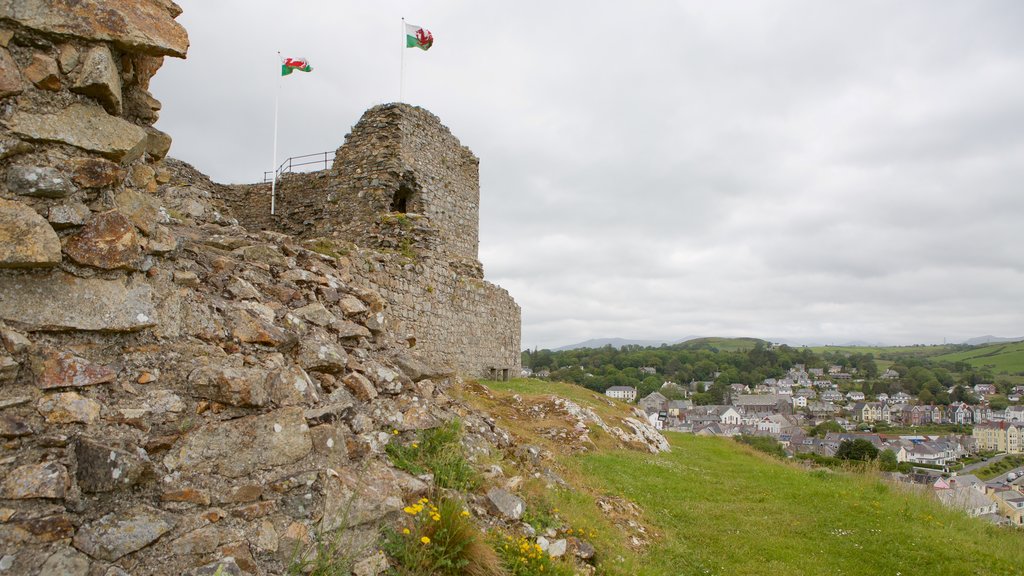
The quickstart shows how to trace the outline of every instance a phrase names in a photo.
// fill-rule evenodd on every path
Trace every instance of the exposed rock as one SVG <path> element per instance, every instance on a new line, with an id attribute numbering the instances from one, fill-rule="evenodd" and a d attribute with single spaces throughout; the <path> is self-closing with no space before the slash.
<path id="1" fill-rule="evenodd" d="M 332 314 L 320 303 L 313 303 L 292 311 L 292 314 L 306 321 L 319 326 L 328 326 L 336 322 L 337 318 Z"/>
<path id="2" fill-rule="evenodd" d="M 32 151 L 33 147 L 29 144 L 18 139 L 0 136 L 0 160 Z"/>
<path id="3" fill-rule="evenodd" d="M 309 405 L 316 403 L 319 398 L 315 385 L 307 374 L 300 366 L 290 366 L 278 370 L 270 374 L 267 378 L 270 397 L 274 404 L 278 406 Z"/>
<path id="4" fill-rule="evenodd" d="M 332 373 L 339 373 L 347 366 L 348 356 L 344 348 L 325 335 L 315 332 L 300 340 L 297 361 L 304 369 Z"/>
<path id="5" fill-rule="evenodd" d="M 70 547 L 64 547 L 59 549 L 47 558 L 40 570 L 40 575 L 85 576 L 89 575 L 90 562 L 89 558 L 85 555 Z"/>
<path id="6" fill-rule="evenodd" d="M 116 210 L 110 210 L 93 216 L 82 229 L 67 239 L 63 249 L 70 258 L 81 264 L 104 269 L 130 269 L 136 267 L 141 256 L 140 240 L 134 226 L 125 216 Z"/>
<path id="7" fill-rule="evenodd" d="M 593 544 L 585 540 L 575 537 L 571 537 L 567 539 L 568 546 L 567 551 L 571 553 L 576 557 L 584 561 L 591 561 L 597 552 Z"/>
<path id="8" fill-rule="evenodd" d="M 5 438 L 14 438 L 32 435 L 33 431 L 30 425 L 23 419 L 16 416 L 0 414 L 0 437 Z"/>
<path id="9" fill-rule="evenodd" d="M 16 378 L 20 368 L 20 364 L 12 358 L 0 352 L 0 386 L 13 382 Z"/>
<path id="10" fill-rule="evenodd" d="M 513 520 L 519 520 L 525 511 L 525 502 L 517 496 L 501 488 L 492 488 L 486 493 L 488 507 L 495 513 L 506 519 Z"/>
<path id="11" fill-rule="evenodd" d="M 151 127 L 147 127 L 146 153 L 154 160 L 162 160 L 168 153 L 172 143 L 172 138 L 167 134 L 161 131 Z"/>
<path id="12" fill-rule="evenodd" d="M 132 123 L 106 114 L 102 109 L 82 104 L 75 104 L 54 114 L 38 114 L 22 111 L 15 112 L 7 123 L 9 130 L 22 137 L 34 141 L 63 143 L 100 154 L 110 159 L 127 163 L 139 158 L 146 149 L 147 137 L 146 131 Z M 2 9 L 4 0 L 0 0 L 0 11 Z M 5 0 L 9 3 L 19 0 Z"/>
<path id="13" fill-rule="evenodd" d="M 140 549 L 155 541 L 172 529 L 174 525 L 167 515 L 158 510 L 145 506 L 138 506 L 128 511 L 109 514 L 92 523 L 82 527 L 74 537 L 73 542 L 75 547 L 95 558 L 113 562 L 125 555 Z"/>
<path id="14" fill-rule="evenodd" d="M 310 429 L 314 452 L 319 456 L 323 466 L 337 470 L 348 463 L 348 456 L 346 439 L 339 426 L 332 424 L 323 424 Z"/>
<path id="15" fill-rule="evenodd" d="M 359 470 L 349 467 L 329 472 L 325 481 L 324 512 L 320 529 L 324 532 L 332 531 L 342 526 L 349 528 L 377 520 L 388 514 L 402 509 L 404 505 L 403 497 L 415 497 L 424 494 L 428 485 L 406 473 L 389 467 L 378 461 L 373 461 L 366 468 Z"/>
<path id="16" fill-rule="evenodd" d="M 137 192 L 129 189 L 125 189 L 118 193 L 114 199 L 115 204 L 120 212 L 135 226 L 148 236 L 153 235 L 158 222 L 162 221 L 160 202 L 154 196 Z"/>
<path id="17" fill-rule="evenodd" d="M 5 200 L 0 197 L 0 268 L 51 267 L 61 262 L 60 241 L 53 229 L 46 221 L 28 206 L 19 202 Z"/>
<path id="18" fill-rule="evenodd" d="M 567 548 L 567 543 L 566 539 L 559 539 L 550 543 L 547 550 L 548 555 L 553 558 L 558 558 L 565 555 Z"/>
<path id="19" fill-rule="evenodd" d="M 60 515 L 53 515 L 44 517 L 19 520 L 0 524 L 0 549 L 9 549 L 13 547 L 28 544 L 45 544 L 69 538 L 74 534 L 75 529 L 68 516 Z"/>
<path id="20" fill-rule="evenodd" d="M 124 170 L 117 163 L 100 158 L 76 158 L 71 161 L 72 181 L 82 188 L 100 188 L 117 185 L 125 178 Z"/>
<path id="21" fill-rule="evenodd" d="M 150 166 L 143 164 L 137 164 L 132 167 L 129 176 L 129 183 L 133 186 L 140 189 L 145 189 L 152 192 L 156 190 L 155 175 L 155 171 Z"/>
<path id="22" fill-rule="evenodd" d="M 342 381 L 351 392 L 361 401 L 367 401 L 371 400 L 377 396 L 377 391 L 370 380 L 358 372 L 353 372 L 342 377 Z"/>
<path id="23" fill-rule="evenodd" d="M 85 56 L 77 77 L 70 90 L 98 99 L 109 114 L 118 115 L 122 114 L 122 95 L 121 84 L 118 72 L 109 48 L 105 45 L 97 45 L 90 49 Z"/>
<path id="24" fill-rule="evenodd" d="M 119 488 L 126 488 L 139 482 L 148 469 L 148 463 L 137 455 L 91 439 L 79 439 L 76 445 L 75 452 L 78 464 L 76 476 L 80 488 L 86 493 L 109 492 Z"/>
<path id="25" fill-rule="evenodd" d="M 37 87 L 43 90 L 55 91 L 60 90 L 61 86 L 60 75 L 57 63 L 53 58 L 45 54 L 36 52 L 33 56 L 32 61 L 22 71 L 25 77 Z"/>
<path id="26" fill-rule="evenodd" d="M 23 81 L 17 64 L 6 48 L 0 48 L 0 98 L 4 98 L 21 93 L 23 90 Z"/>
<path id="27" fill-rule="evenodd" d="M 147 90 L 139 86 L 134 86 L 125 93 L 125 113 L 130 116 L 137 118 L 147 123 L 155 122 L 159 119 L 160 102 Z"/>
<path id="28" fill-rule="evenodd" d="M 139 330 L 156 324 L 152 296 L 152 288 L 144 282 L 133 280 L 126 282 L 122 280 L 85 279 L 57 271 L 48 274 L 0 275 L 0 318 L 31 330 L 78 330 L 120 332 Z"/>
<path id="29" fill-rule="evenodd" d="M 255 471 L 292 463 L 306 456 L 312 448 L 309 432 L 301 408 L 288 407 L 257 416 L 250 416 L 223 423 L 207 424 L 186 434 L 163 460 L 169 470 L 204 473 L 213 472 L 232 478 L 243 476 Z"/>
<path id="30" fill-rule="evenodd" d="M 77 48 L 72 43 L 64 43 L 58 46 L 58 54 L 57 61 L 61 72 L 67 74 L 77 67 L 80 62 L 80 54 Z"/>
<path id="31" fill-rule="evenodd" d="M 74 392 L 67 392 L 49 395 L 40 398 L 37 404 L 37 409 L 45 418 L 47 422 L 57 424 L 79 423 L 90 424 L 98 418 L 101 410 L 101 403 L 82 396 Z"/>
<path id="32" fill-rule="evenodd" d="M 243 572 L 239 565 L 234 557 L 228 556 L 218 560 L 182 573 L 182 576 L 243 576 Z"/>
<path id="33" fill-rule="evenodd" d="M 389 562 L 383 551 L 377 551 L 369 556 L 358 561 L 353 565 L 352 572 L 353 576 L 378 576 L 387 572 L 390 567 Z"/>
<path id="34" fill-rule="evenodd" d="M 268 245 L 255 245 L 253 246 L 247 246 L 236 250 L 247 262 L 256 262 L 278 267 L 288 267 L 288 260 L 276 247 Z"/>
<path id="35" fill-rule="evenodd" d="M 90 216 L 91 212 L 87 206 L 79 202 L 71 202 L 63 204 L 49 206 L 47 219 L 51 226 L 57 229 L 62 229 L 70 227 L 84 225 L 87 220 Z"/>
<path id="36" fill-rule="evenodd" d="M 64 498 L 69 484 L 68 470 L 58 462 L 47 462 L 38 464 L 25 465 L 17 468 L 7 474 L 0 486 L 0 498 L 9 499 L 20 499 L 41 498 L 60 499 Z"/>
<path id="37" fill-rule="evenodd" d="M 116 376 L 116 372 L 108 367 L 94 364 L 83 358 L 76 356 L 69 352 L 49 348 L 45 348 L 31 358 L 31 368 L 35 378 L 35 385 L 42 389 L 90 386 L 113 381 Z"/>
<path id="38" fill-rule="evenodd" d="M 264 344 L 271 346 L 277 346 L 289 340 L 289 335 L 285 330 L 243 309 L 236 309 L 229 314 L 232 336 L 242 342 Z"/>
<path id="39" fill-rule="evenodd" d="M 23 25 L 43 32 L 95 40 L 111 41 L 123 49 L 154 55 L 169 55 L 184 58 L 188 48 L 188 38 L 184 28 L 175 21 L 165 2 L 154 0 L 0 0 L 0 19 L 12 19 Z"/>
<path id="40" fill-rule="evenodd" d="M 71 181 L 55 168 L 35 166 L 13 166 L 8 170 L 6 183 L 9 190 L 17 194 L 26 196 L 52 198 L 63 198 L 73 193 L 75 189 Z"/>
<path id="41" fill-rule="evenodd" d="M 207 366 L 203 366 L 192 371 L 188 378 L 192 393 L 201 397 L 231 405 L 247 407 L 259 407 L 268 403 L 269 397 L 266 381 L 267 377 L 265 371 L 254 368 Z"/>
<path id="42" fill-rule="evenodd" d="M 354 316 L 367 311 L 368 307 L 359 299 L 353 296 L 345 296 L 339 300 L 338 305 L 346 316 Z"/>
<path id="43" fill-rule="evenodd" d="M 192 488 L 181 489 L 165 491 L 161 496 L 161 500 L 165 502 L 181 502 L 208 506 L 211 502 L 210 496 L 206 491 Z"/>

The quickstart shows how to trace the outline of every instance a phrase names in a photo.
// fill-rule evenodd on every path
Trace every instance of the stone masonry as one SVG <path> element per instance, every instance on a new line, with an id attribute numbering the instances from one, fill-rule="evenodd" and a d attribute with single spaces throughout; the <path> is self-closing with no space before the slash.
<path id="1" fill-rule="evenodd" d="M 354 282 L 379 292 L 391 303 L 393 328 L 431 362 L 473 377 L 508 378 L 518 374 L 520 367 L 520 309 L 506 291 L 484 280 L 478 256 L 479 188 L 479 161 L 430 111 L 404 104 L 387 104 L 368 109 L 337 151 L 330 171 L 286 175 L 280 180 L 274 217 L 269 214 L 269 185 L 225 187 L 222 193 L 233 214 L 248 228 L 280 231 L 308 239 L 317 239 L 351 245 L 350 257 L 361 262 L 354 267 Z"/>

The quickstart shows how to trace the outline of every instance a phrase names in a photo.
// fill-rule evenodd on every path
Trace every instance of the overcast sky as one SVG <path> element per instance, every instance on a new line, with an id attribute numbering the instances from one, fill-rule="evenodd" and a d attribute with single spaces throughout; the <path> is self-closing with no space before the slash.
<path id="1" fill-rule="evenodd" d="M 432 30 L 436 42 L 430 51 L 405 50 L 405 101 L 432 110 L 481 159 L 481 256 L 487 279 L 508 289 L 523 309 L 523 347 L 555 347 L 601 336 L 674 340 L 688 335 L 749 336 L 801 342 L 839 343 L 855 340 L 896 344 L 954 342 L 981 335 L 1024 337 L 1024 1 L 784 1 L 518 2 L 178 0 L 191 43 L 187 61 L 168 59 L 150 89 L 164 105 L 158 127 L 174 136 L 171 155 L 189 162 L 219 182 L 255 182 L 272 164 L 274 94 L 281 81 L 279 158 L 334 149 L 367 107 L 398 100 L 403 18 Z M 277 54 L 308 57 L 315 71 L 280 79 Z"/>

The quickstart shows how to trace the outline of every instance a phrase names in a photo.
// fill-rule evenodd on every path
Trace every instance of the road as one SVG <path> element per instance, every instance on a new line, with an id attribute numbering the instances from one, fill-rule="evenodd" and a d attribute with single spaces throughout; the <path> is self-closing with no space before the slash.
<path id="1" fill-rule="evenodd" d="M 968 474 L 977 469 L 998 462 L 1007 456 L 1009 454 L 1003 453 L 994 456 L 990 459 L 966 466 L 957 472 L 957 474 Z"/>

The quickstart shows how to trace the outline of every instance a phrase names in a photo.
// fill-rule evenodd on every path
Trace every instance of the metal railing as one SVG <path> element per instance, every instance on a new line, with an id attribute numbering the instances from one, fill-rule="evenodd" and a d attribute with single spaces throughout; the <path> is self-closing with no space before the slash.
<path id="1" fill-rule="evenodd" d="M 322 168 L 317 168 L 313 170 L 306 168 L 300 171 L 312 171 L 330 168 L 330 164 L 333 160 L 335 155 L 335 150 L 286 158 L 279 167 L 274 171 L 265 171 L 263 177 L 263 183 L 270 183 L 274 178 L 286 173 L 291 173 L 297 171 L 294 169 L 309 166 L 323 164 Z"/>

